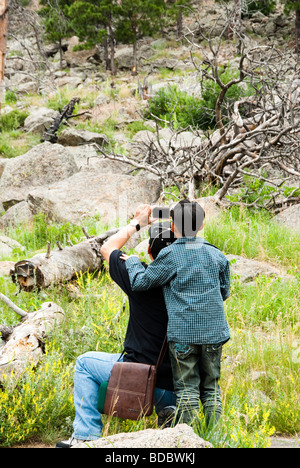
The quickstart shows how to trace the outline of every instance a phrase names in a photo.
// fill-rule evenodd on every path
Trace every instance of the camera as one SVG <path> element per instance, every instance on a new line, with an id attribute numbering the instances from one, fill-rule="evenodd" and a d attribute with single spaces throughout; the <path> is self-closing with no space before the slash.
<path id="1" fill-rule="evenodd" d="M 170 208 L 168 207 L 162 207 L 156 206 L 158 207 L 154 207 L 153 212 L 153 216 L 154 218 L 165 219 L 169 219 L 170 217 Z"/>

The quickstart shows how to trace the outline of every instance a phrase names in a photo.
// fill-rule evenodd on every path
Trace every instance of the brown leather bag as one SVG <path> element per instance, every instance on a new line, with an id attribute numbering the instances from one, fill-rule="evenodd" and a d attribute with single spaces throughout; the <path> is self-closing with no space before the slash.
<path id="1" fill-rule="evenodd" d="M 136 420 L 145 416 L 149 416 L 153 413 L 154 401 L 154 392 L 156 384 L 157 370 L 163 360 L 167 346 L 167 339 L 165 338 L 158 360 L 156 365 L 151 365 L 132 362 L 116 362 L 113 367 L 112 372 L 107 387 L 104 405 L 104 414 L 127 419 Z"/>

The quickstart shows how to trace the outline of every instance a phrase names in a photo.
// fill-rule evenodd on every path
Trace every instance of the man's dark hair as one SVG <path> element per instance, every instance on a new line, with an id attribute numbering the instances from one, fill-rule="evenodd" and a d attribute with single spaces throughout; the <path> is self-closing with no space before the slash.
<path id="1" fill-rule="evenodd" d="M 195 237 L 198 232 L 202 226 L 205 216 L 205 212 L 203 208 L 196 202 L 185 199 L 176 204 L 174 208 L 170 212 L 171 217 L 176 227 L 180 233 L 184 237 Z"/>
<path id="2" fill-rule="evenodd" d="M 152 224 L 149 229 L 149 243 L 152 255 L 154 259 L 156 258 L 162 249 L 172 244 L 176 239 L 171 229 L 171 225 L 170 221 L 163 221 L 156 223 Z"/>

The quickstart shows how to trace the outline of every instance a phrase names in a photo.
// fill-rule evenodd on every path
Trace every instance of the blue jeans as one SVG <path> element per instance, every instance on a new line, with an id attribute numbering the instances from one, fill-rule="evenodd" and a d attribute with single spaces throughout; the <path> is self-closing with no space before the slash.
<path id="1" fill-rule="evenodd" d="M 94 440 L 101 437 L 103 425 L 100 414 L 97 409 L 98 396 L 100 384 L 105 381 L 109 380 L 113 365 L 119 360 L 121 354 L 112 354 L 101 352 L 88 352 L 78 357 L 75 368 L 74 385 L 74 402 L 76 413 L 75 419 L 73 425 L 73 437 L 82 440 Z M 156 388 L 154 397 L 155 409 L 157 413 L 167 406 L 176 404 L 176 398 L 174 393 L 165 389 Z"/>

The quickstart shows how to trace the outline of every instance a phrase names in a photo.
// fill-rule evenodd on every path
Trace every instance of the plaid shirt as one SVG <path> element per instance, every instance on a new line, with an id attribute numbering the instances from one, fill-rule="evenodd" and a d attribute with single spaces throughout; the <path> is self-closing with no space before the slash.
<path id="1" fill-rule="evenodd" d="M 177 240 L 171 245 L 161 250 L 157 258 L 145 269 L 138 258 L 133 256 L 126 259 L 126 267 L 128 271 L 132 288 L 136 291 L 141 291 L 162 285 L 169 319 L 168 324 L 168 341 L 173 341 L 185 344 L 217 344 L 225 342 L 229 339 L 229 330 L 225 315 L 223 302 L 229 297 L 230 281 L 230 273 L 229 262 L 219 249 L 200 238 L 188 238 L 184 237 Z"/>

